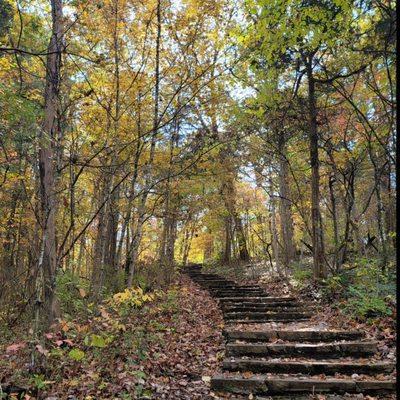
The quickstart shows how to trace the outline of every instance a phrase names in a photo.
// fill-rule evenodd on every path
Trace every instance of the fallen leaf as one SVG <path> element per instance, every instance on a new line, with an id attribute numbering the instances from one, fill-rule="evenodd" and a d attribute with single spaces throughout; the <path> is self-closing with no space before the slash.
<path id="1" fill-rule="evenodd" d="M 49 351 L 47 349 L 43 348 L 43 346 L 39 344 L 35 346 L 36 350 L 41 354 L 45 355 L 46 357 L 49 353 Z"/>
<path id="2" fill-rule="evenodd" d="M 20 342 L 18 343 L 17 343 L 10 345 L 6 348 L 6 353 L 16 352 L 17 351 L 21 349 L 26 347 L 26 343 L 24 342 Z"/>

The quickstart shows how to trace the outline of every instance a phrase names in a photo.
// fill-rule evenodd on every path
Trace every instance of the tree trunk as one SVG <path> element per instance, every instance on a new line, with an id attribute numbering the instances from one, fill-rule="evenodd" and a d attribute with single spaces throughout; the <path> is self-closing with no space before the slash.
<path id="1" fill-rule="evenodd" d="M 335 271 L 338 271 L 338 248 L 339 242 L 338 227 L 337 214 L 336 199 L 334 189 L 334 184 L 335 180 L 334 176 L 330 176 L 329 179 L 329 189 L 331 205 L 331 209 L 334 237 L 333 236 L 334 243 L 333 266 L 333 267 Z"/>
<path id="2" fill-rule="evenodd" d="M 315 92 L 315 83 L 312 68 L 313 57 L 311 55 L 307 60 L 306 67 L 307 71 L 308 83 L 309 123 L 309 137 L 310 143 L 309 147 L 310 151 L 311 179 L 311 208 L 312 230 L 313 265 L 314 280 L 318 281 L 327 277 L 327 271 L 324 259 L 323 243 L 322 232 L 322 222 L 320 210 L 320 194 L 319 187 L 320 183 L 319 170 L 318 138 L 317 115 Z"/>
<path id="3" fill-rule="evenodd" d="M 151 138 L 149 159 L 145 166 L 145 183 L 139 206 L 138 214 L 137 228 L 129 250 L 128 249 L 129 254 L 127 258 L 127 265 L 126 267 L 128 271 L 127 282 L 127 286 L 131 287 L 133 282 L 134 270 L 138 255 L 139 247 L 141 241 L 143 229 L 143 225 L 146 219 L 146 214 L 145 216 L 147 198 L 150 190 L 151 178 L 151 169 L 154 159 L 156 140 L 159 124 L 159 102 L 160 80 L 160 55 L 161 33 L 161 0 L 157 0 L 157 27 L 156 44 L 155 67 L 155 82 L 154 105 L 153 128 Z"/>
<path id="4" fill-rule="evenodd" d="M 288 181 L 288 161 L 286 157 L 286 147 L 284 133 L 282 132 L 278 139 L 280 156 L 279 165 L 279 178 L 280 200 L 281 231 L 283 246 L 283 256 L 282 258 L 286 271 L 289 266 L 296 256 L 296 252 L 294 243 L 293 222 L 291 208 L 291 196 Z"/>
<path id="5" fill-rule="evenodd" d="M 55 155 L 54 146 L 59 134 L 58 116 L 60 80 L 61 56 L 63 49 L 63 11 L 62 0 L 51 0 L 52 22 L 52 34 L 48 48 L 48 52 L 46 68 L 46 81 L 44 97 L 45 101 L 44 112 L 44 118 L 39 138 L 39 162 L 41 209 L 42 244 L 39 260 L 39 274 L 38 279 L 43 282 L 38 282 L 36 303 L 38 307 L 43 301 L 44 313 L 44 327 L 48 327 L 59 314 L 55 293 L 55 282 L 57 266 L 56 253 L 56 217 L 55 213 L 56 203 L 55 172 Z M 43 299 L 41 292 L 43 287 Z"/>
<path id="6" fill-rule="evenodd" d="M 224 220 L 225 234 L 225 243 L 223 257 L 222 259 L 223 263 L 228 264 L 231 262 L 232 250 L 232 245 L 231 224 L 231 217 L 229 216 L 225 216 Z"/>
<path id="7" fill-rule="evenodd" d="M 272 180 L 270 177 L 269 181 L 270 199 L 270 213 L 271 211 L 270 220 L 270 225 L 271 239 L 273 254 L 275 261 L 275 267 L 278 274 L 282 276 L 281 259 L 279 249 L 278 233 L 277 229 L 276 218 L 276 198 L 274 194 L 274 189 Z"/>

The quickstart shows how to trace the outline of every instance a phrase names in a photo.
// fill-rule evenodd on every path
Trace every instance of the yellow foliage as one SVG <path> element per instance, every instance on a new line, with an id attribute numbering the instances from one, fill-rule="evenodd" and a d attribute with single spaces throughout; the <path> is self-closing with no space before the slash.
<path id="1" fill-rule="evenodd" d="M 144 293 L 142 289 L 139 287 L 137 288 L 126 288 L 124 291 L 114 294 L 110 301 L 110 305 L 114 308 L 126 307 L 127 306 L 136 308 L 140 308 L 146 303 L 154 301 L 159 294 L 158 292 Z"/>

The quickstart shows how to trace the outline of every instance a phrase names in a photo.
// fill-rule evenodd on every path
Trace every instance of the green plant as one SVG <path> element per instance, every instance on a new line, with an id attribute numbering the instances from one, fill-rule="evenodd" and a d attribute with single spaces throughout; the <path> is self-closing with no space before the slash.
<path id="1" fill-rule="evenodd" d="M 346 300 L 344 303 L 344 310 L 356 317 L 367 318 L 373 318 L 391 315 L 391 309 L 388 303 L 394 299 L 396 293 L 395 276 L 395 270 L 391 264 L 384 272 L 380 266 L 379 259 L 374 259 L 363 257 L 355 260 L 349 269 L 343 271 L 336 279 L 340 278 L 340 283 L 343 289 L 343 293 Z"/>
<path id="2" fill-rule="evenodd" d="M 163 298 L 163 300 L 160 304 L 161 310 L 164 312 L 169 312 L 176 313 L 178 310 L 178 300 L 177 302 L 178 296 L 178 291 L 176 288 L 172 288 L 166 292 Z"/>
<path id="3" fill-rule="evenodd" d="M 312 278 L 312 272 L 311 268 L 307 268 L 301 265 L 294 265 L 293 267 L 292 278 L 294 286 L 301 287 L 305 286 L 307 282 L 309 282 Z"/>
<path id="4" fill-rule="evenodd" d="M 71 315 L 87 311 L 87 306 L 86 295 L 89 291 L 89 284 L 71 272 L 67 271 L 63 271 L 57 275 L 56 282 L 56 291 L 63 313 Z"/>
<path id="5" fill-rule="evenodd" d="M 85 354 L 82 350 L 78 349 L 72 349 L 68 354 L 68 356 L 72 359 L 76 361 L 80 361 L 85 358 Z"/>
<path id="6" fill-rule="evenodd" d="M 101 335 L 95 334 L 89 334 L 91 335 L 87 335 L 84 339 L 84 344 L 91 347 L 104 348 L 114 340 L 114 336 L 105 334 Z"/>
<path id="7" fill-rule="evenodd" d="M 350 296 L 345 306 L 345 310 L 353 314 L 353 315 L 360 316 L 364 318 L 370 318 L 382 316 L 387 316 L 391 314 L 391 310 L 388 306 L 385 300 L 377 295 L 373 295 L 368 291 L 359 287 L 349 286 L 349 292 Z"/>
<path id="8" fill-rule="evenodd" d="M 41 390 L 45 388 L 50 382 L 46 380 L 43 374 L 34 374 L 30 380 L 31 385 L 35 387 L 36 389 Z"/>

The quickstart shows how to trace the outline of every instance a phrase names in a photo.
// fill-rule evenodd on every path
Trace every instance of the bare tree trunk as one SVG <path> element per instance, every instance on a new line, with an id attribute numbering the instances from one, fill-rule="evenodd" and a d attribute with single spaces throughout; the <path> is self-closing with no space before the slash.
<path id="1" fill-rule="evenodd" d="M 127 286 L 131 288 L 134 274 L 134 267 L 136 263 L 143 230 L 143 225 L 146 219 L 145 213 L 147 198 L 149 193 L 151 181 L 151 169 L 154 159 L 156 140 L 159 124 L 159 101 L 160 79 L 160 55 L 161 33 L 161 0 L 157 0 L 157 26 L 156 45 L 155 68 L 155 83 L 154 106 L 153 131 L 151 137 L 150 150 L 149 159 L 145 167 L 145 183 L 142 196 L 141 196 L 138 214 L 137 228 L 131 245 L 128 251 L 127 264 L 128 273 L 127 280 Z"/>
<path id="2" fill-rule="evenodd" d="M 224 219 L 225 233 L 225 245 L 224 250 L 223 257 L 222 261 L 227 264 L 231 263 L 232 251 L 232 245 L 231 224 L 231 217 L 227 215 Z"/>
<path id="3" fill-rule="evenodd" d="M 309 56 L 306 63 L 308 82 L 309 122 L 310 156 L 311 174 L 312 172 L 311 185 L 311 208 L 312 230 L 313 263 L 314 279 L 317 281 L 327 277 L 327 271 L 324 259 L 323 241 L 322 234 L 322 222 L 320 208 L 320 194 L 319 187 L 320 183 L 319 168 L 318 141 L 317 112 L 315 94 L 315 83 L 312 68 L 313 57 Z"/>
<path id="4" fill-rule="evenodd" d="M 182 254 L 183 254 L 182 258 L 182 262 L 183 266 L 186 266 L 187 264 L 188 259 L 191 246 L 191 243 L 194 236 L 195 230 L 195 221 L 191 221 L 191 218 L 189 218 L 185 230 L 184 242 L 183 247 Z"/>
<path id="5" fill-rule="evenodd" d="M 236 192 L 233 177 L 234 172 L 233 172 L 231 167 L 229 167 L 228 162 L 224 154 L 223 155 L 224 150 L 221 150 L 220 153 L 221 164 L 228 168 L 225 178 L 221 186 L 221 194 L 227 210 L 228 211 L 234 226 L 238 247 L 239 257 L 240 260 L 245 261 L 249 260 L 250 256 L 249 255 L 247 246 L 246 239 L 241 218 L 238 214 L 236 207 Z"/>
<path id="6" fill-rule="evenodd" d="M 275 261 L 275 268 L 279 275 L 282 275 L 281 261 L 279 249 L 278 233 L 277 229 L 276 218 L 276 198 L 274 194 L 274 189 L 272 180 L 270 177 L 269 181 L 270 199 L 270 209 L 271 213 L 270 218 L 270 222 L 271 240 L 273 253 Z"/>
<path id="7" fill-rule="evenodd" d="M 137 126 L 137 136 L 138 134 L 135 156 L 134 160 L 133 173 L 132 179 L 130 183 L 130 189 L 128 197 L 127 211 L 124 220 L 120 241 L 117 251 L 116 262 L 118 265 L 121 259 L 123 242 L 126 233 L 126 253 L 127 259 L 125 265 L 125 275 L 128 276 L 129 272 L 129 268 L 128 255 L 130 247 L 129 245 L 130 241 L 129 233 L 130 233 L 129 227 L 132 215 L 133 202 L 135 195 L 135 187 L 139 171 L 139 165 L 140 157 L 142 150 L 142 142 L 140 139 L 142 131 L 141 99 L 141 95 L 139 92 L 138 97 Z"/>
<path id="8" fill-rule="evenodd" d="M 329 178 L 329 187 L 331 206 L 331 210 L 333 226 L 334 236 L 333 238 L 334 242 L 333 266 L 333 267 L 336 272 L 338 269 L 338 250 L 339 242 L 338 227 L 337 214 L 336 199 L 334 189 L 334 184 L 335 180 L 334 176 L 331 175 Z"/>
<path id="9" fill-rule="evenodd" d="M 249 261 L 250 257 L 248 250 L 247 244 L 242 221 L 240 217 L 235 210 L 234 217 L 236 236 L 237 236 L 239 251 L 239 256 L 240 260 L 245 261 Z"/>
<path id="10" fill-rule="evenodd" d="M 61 56 L 63 49 L 63 11 L 62 0 L 51 0 L 52 22 L 52 34 L 48 48 L 48 52 L 46 68 L 46 81 L 44 97 L 45 101 L 44 112 L 44 118 L 39 138 L 39 162 L 41 209 L 42 244 L 39 260 L 39 272 L 38 279 L 43 281 L 37 283 L 37 294 L 36 303 L 38 307 L 43 302 L 45 315 L 43 321 L 45 327 L 52 323 L 59 313 L 55 293 L 55 282 L 57 266 L 56 253 L 56 217 L 55 213 L 56 203 L 55 172 L 55 155 L 54 146 L 59 134 L 59 125 L 58 117 L 61 61 Z M 43 299 L 40 292 L 43 287 Z"/>
<path id="11" fill-rule="evenodd" d="M 283 246 L 283 261 L 286 271 L 289 266 L 296 256 L 296 252 L 294 242 L 293 224 L 291 208 L 291 199 L 290 189 L 288 183 L 288 161 L 286 158 L 286 149 L 284 133 L 282 131 L 278 139 L 279 143 L 279 179 L 280 201 L 281 231 Z"/>
<path id="12" fill-rule="evenodd" d="M 100 189 L 100 196 L 98 200 L 98 204 L 100 209 L 97 218 L 97 229 L 95 241 L 94 246 L 94 250 L 91 283 L 91 291 L 94 296 L 100 295 L 99 294 L 104 282 L 104 273 L 105 275 L 104 266 L 105 240 L 107 224 L 106 221 L 108 202 L 104 203 L 104 201 L 108 195 L 108 183 L 106 178 L 105 181 Z M 102 204 L 105 206 L 101 207 Z"/>
<path id="13" fill-rule="evenodd" d="M 396 218 L 394 218 L 396 211 L 396 200 L 393 194 L 393 190 L 391 182 L 391 167 L 390 160 L 386 160 L 386 165 L 383 170 L 381 182 L 382 182 L 382 191 L 386 196 L 385 213 L 385 217 L 386 235 L 388 239 L 392 235 L 391 245 L 394 250 L 396 247 L 396 236 L 392 234 L 396 233 Z M 388 242 L 389 245 L 389 239 Z"/>
<path id="14" fill-rule="evenodd" d="M 178 144 L 179 136 L 179 124 L 178 115 L 175 118 L 174 130 L 170 137 L 169 150 L 169 161 L 165 193 L 165 205 L 163 223 L 163 228 L 160 249 L 160 264 L 163 266 L 168 282 L 174 265 L 174 251 L 176 236 L 176 229 L 177 219 L 176 214 L 178 206 L 178 195 L 173 196 L 171 185 L 172 179 L 171 177 L 172 173 L 174 150 Z"/>

